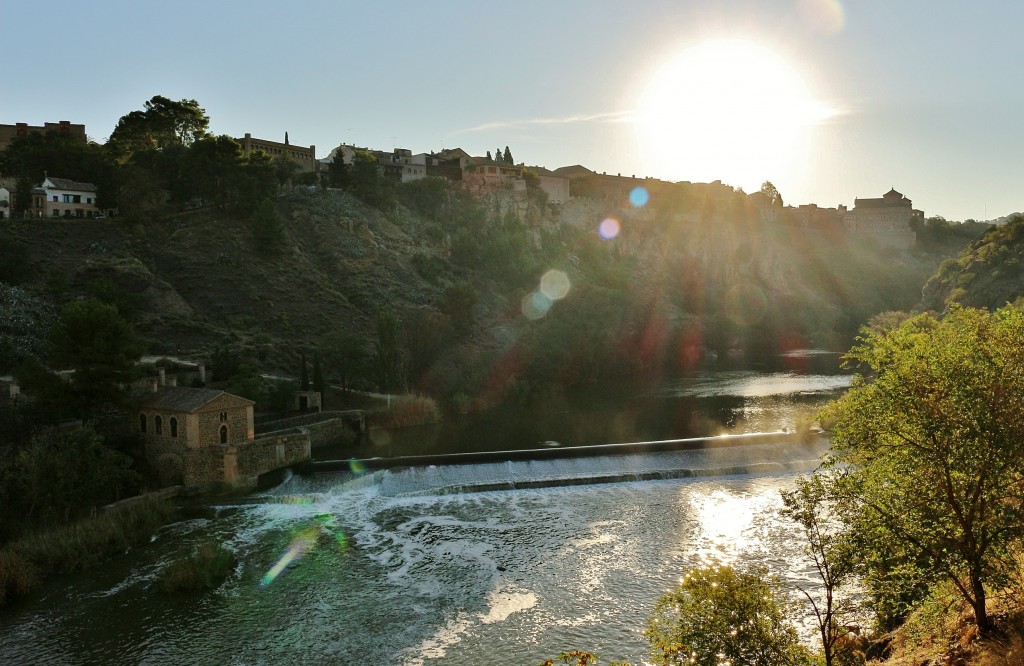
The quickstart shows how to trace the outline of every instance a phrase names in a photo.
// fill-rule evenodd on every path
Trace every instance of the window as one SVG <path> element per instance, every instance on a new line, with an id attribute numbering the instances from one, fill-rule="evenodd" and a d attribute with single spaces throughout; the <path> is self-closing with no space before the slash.
<path id="1" fill-rule="evenodd" d="M 91 197 L 87 197 L 86 202 L 88 204 L 92 204 L 93 202 L 92 198 Z"/>
<path id="2" fill-rule="evenodd" d="M 228 440 L 228 429 L 226 425 L 221 425 L 219 434 L 220 438 L 220 444 L 226 444 Z"/>
<path id="3" fill-rule="evenodd" d="M 220 411 L 220 421 L 222 422 L 226 422 L 227 420 L 227 413 L 226 411 L 222 411 L 221 413 Z"/>
<path id="4" fill-rule="evenodd" d="M 55 217 L 59 217 L 60 215 L 60 211 L 56 209 L 55 208 L 52 212 L 52 216 Z"/>
<path id="5" fill-rule="evenodd" d="M 154 416 L 154 430 L 156 435 L 162 435 L 162 419 L 160 415 Z"/>
<path id="6" fill-rule="evenodd" d="M 57 195 L 53 195 L 52 199 L 54 203 L 55 202 L 58 202 L 58 197 Z"/>
<path id="7" fill-rule="evenodd" d="M 146 415 L 144 414 L 140 414 L 140 433 L 147 433 L 147 428 Z"/>
<path id="8" fill-rule="evenodd" d="M 177 421 L 175 417 L 171 417 L 169 421 L 170 433 L 170 437 L 177 438 L 178 434 Z"/>

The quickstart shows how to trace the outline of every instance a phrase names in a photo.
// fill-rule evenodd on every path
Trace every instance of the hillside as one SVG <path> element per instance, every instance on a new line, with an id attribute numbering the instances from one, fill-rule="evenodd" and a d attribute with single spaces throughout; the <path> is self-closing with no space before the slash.
<path id="1" fill-rule="evenodd" d="M 267 371 L 294 373 L 300 351 L 316 349 L 326 334 L 339 331 L 364 339 L 367 354 L 377 338 L 381 314 L 392 313 L 401 326 L 402 388 L 417 388 L 441 395 L 478 395 L 491 385 L 498 400 L 522 380 L 569 385 L 622 376 L 687 370 L 709 353 L 743 353 L 756 362 L 793 347 L 820 346 L 843 349 L 861 324 L 878 311 L 909 308 L 919 300 L 920 285 L 936 268 L 940 257 L 880 247 L 869 239 L 847 236 L 840 230 L 762 224 L 742 193 L 723 187 L 712 206 L 694 197 L 678 197 L 676 205 L 639 209 L 610 200 L 577 199 L 555 211 L 533 201 L 516 216 L 501 197 L 479 200 L 435 184 L 399 190 L 398 202 L 379 210 L 342 191 L 295 192 L 276 201 L 284 232 L 271 253 L 258 253 L 249 217 L 209 209 L 130 226 L 120 221 L 16 221 L 5 228 L 30 258 L 22 283 L 30 294 L 55 308 L 68 299 L 90 296 L 115 303 L 148 341 L 150 354 L 209 356 L 217 349 L 237 350 Z M 547 302 L 537 317 L 523 311 L 523 300 L 537 294 L 541 275 L 551 268 L 562 271 L 570 284 L 566 298 Z M 602 219 L 616 218 L 619 232 L 607 240 L 595 232 Z M 375 379 L 367 368 L 362 383 L 373 388 Z"/>
<path id="2" fill-rule="evenodd" d="M 995 226 L 980 238 L 963 249 L 958 258 L 944 261 L 925 286 L 922 295 L 923 308 L 940 311 L 944 310 L 952 303 L 994 309 L 1016 301 L 1024 294 L 1024 216 L 1014 214 L 1006 224 Z"/>

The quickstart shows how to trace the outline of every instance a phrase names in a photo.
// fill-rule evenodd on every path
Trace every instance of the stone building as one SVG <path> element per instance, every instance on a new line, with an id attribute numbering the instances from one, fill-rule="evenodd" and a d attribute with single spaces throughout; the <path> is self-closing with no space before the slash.
<path id="1" fill-rule="evenodd" d="M 911 228 L 911 222 L 915 220 L 924 223 L 924 211 L 913 209 L 911 200 L 894 189 L 890 190 L 880 198 L 856 199 L 853 209 L 845 213 L 844 222 L 847 231 L 851 233 L 871 235 L 884 245 L 902 248 L 912 247 L 916 241 L 916 234 Z"/>
<path id="2" fill-rule="evenodd" d="M 135 426 L 144 438 L 147 458 L 164 483 L 183 483 L 187 486 L 207 485 L 210 481 L 224 479 L 224 454 L 230 446 L 254 440 L 255 435 L 253 409 L 253 401 L 220 390 L 171 386 L 165 386 L 142 397 L 137 404 Z"/>
<path id="3" fill-rule="evenodd" d="M 26 123 L 6 124 L 0 124 L 0 151 L 5 150 L 14 138 L 27 135 L 34 132 L 55 132 L 79 139 L 83 142 L 87 140 L 84 124 L 73 124 L 68 121 L 60 121 L 56 123 L 48 122 L 41 126 L 33 126 Z"/>
<path id="4" fill-rule="evenodd" d="M 271 157 L 284 157 L 296 163 L 302 172 L 318 172 L 319 164 L 316 158 L 316 146 L 311 144 L 308 148 L 290 144 L 286 131 L 284 143 L 265 140 L 252 137 L 250 133 L 246 133 L 243 138 L 235 139 L 241 144 L 243 155 L 248 155 L 255 150 L 261 150 Z"/>

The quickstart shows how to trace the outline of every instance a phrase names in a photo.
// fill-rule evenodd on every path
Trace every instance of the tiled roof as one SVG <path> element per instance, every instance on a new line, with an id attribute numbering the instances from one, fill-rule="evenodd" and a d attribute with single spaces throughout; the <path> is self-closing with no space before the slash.
<path id="1" fill-rule="evenodd" d="M 196 411 L 213 400 L 223 395 L 230 395 L 240 401 L 251 402 L 243 398 L 229 394 L 221 390 L 184 387 L 163 387 L 158 392 L 148 394 L 139 402 L 139 408 L 144 408 L 168 411 L 191 412 Z"/>
<path id="2" fill-rule="evenodd" d="M 93 183 L 78 182 L 68 179 L 49 177 L 47 178 L 53 185 L 55 189 L 78 191 L 96 192 L 97 188 Z"/>

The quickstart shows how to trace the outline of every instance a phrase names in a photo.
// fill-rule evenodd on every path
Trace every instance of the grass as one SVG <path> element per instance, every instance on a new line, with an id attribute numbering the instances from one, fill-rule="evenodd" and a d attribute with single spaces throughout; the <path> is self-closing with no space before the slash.
<path id="1" fill-rule="evenodd" d="M 229 574 L 237 561 L 231 551 L 217 544 L 205 543 L 199 547 L 195 553 L 186 559 L 176 561 L 165 567 L 158 579 L 158 586 L 165 592 L 194 591 L 213 589 L 222 583 Z"/>
<path id="2" fill-rule="evenodd" d="M 104 512 L 98 516 L 22 537 L 0 550 L 0 606 L 26 594 L 47 578 L 54 575 L 87 569 L 99 565 L 111 556 L 125 551 L 134 545 L 146 542 L 157 528 L 173 519 L 177 511 L 167 501 L 149 500 Z"/>

